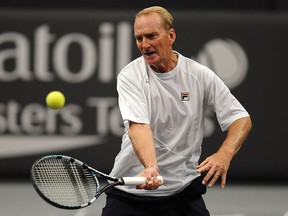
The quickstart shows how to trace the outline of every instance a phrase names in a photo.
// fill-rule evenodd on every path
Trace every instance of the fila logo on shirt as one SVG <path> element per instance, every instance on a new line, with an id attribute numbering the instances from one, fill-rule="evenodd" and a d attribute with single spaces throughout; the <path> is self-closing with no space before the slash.
<path id="1" fill-rule="evenodd" d="M 189 92 L 181 92 L 181 100 L 184 101 L 189 101 Z"/>

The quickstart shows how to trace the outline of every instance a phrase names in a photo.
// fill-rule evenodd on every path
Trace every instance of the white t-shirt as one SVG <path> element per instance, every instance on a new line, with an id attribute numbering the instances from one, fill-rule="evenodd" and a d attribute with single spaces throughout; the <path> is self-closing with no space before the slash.
<path id="1" fill-rule="evenodd" d="M 137 176 L 144 168 L 135 153 L 128 135 L 127 130 L 129 126 L 128 121 L 150 124 L 153 132 L 158 163 L 160 170 L 160 174 L 164 177 L 165 184 L 156 190 L 149 191 L 143 190 L 138 190 L 133 187 L 120 186 L 118 188 L 127 192 L 139 195 L 152 196 L 165 196 L 174 194 L 179 192 L 189 184 L 194 179 L 200 175 L 195 168 L 198 164 L 201 153 L 201 146 L 203 138 L 205 110 L 209 108 L 215 111 L 220 126 L 223 131 L 228 129 L 233 122 L 238 119 L 249 115 L 243 107 L 214 72 L 202 65 L 178 53 L 178 62 L 176 67 L 172 71 L 165 73 L 157 73 L 150 68 L 145 62 L 144 58 L 140 57 L 129 64 L 119 73 L 117 83 L 117 88 L 119 96 L 119 105 L 125 128 L 125 134 L 123 135 L 121 149 L 115 160 L 111 175 L 116 176 Z"/>

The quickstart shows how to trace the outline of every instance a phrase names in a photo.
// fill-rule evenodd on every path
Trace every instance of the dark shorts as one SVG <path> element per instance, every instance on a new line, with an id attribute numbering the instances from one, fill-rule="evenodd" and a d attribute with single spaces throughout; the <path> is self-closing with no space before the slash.
<path id="1" fill-rule="evenodd" d="M 109 189 L 106 193 L 106 205 L 103 209 L 102 216 L 163 216 L 210 216 L 209 212 L 206 208 L 202 195 L 206 193 L 206 186 L 201 183 L 202 179 L 200 177 L 196 179 L 180 193 L 178 194 L 166 197 L 156 197 L 138 196 L 130 194 L 114 188 Z"/>

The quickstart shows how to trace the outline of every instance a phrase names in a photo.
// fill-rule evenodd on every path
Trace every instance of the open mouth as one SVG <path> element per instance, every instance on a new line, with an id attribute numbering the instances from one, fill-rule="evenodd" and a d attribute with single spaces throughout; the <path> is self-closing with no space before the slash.
<path id="1" fill-rule="evenodd" d="M 156 52 L 145 52 L 143 53 L 147 56 L 153 56 L 151 55 L 156 54 Z"/>

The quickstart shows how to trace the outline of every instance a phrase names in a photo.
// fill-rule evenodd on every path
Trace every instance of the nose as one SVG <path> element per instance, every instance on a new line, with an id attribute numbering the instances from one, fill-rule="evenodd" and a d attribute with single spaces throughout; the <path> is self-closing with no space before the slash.
<path id="1" fill-rule="evenodd" d="M 150 47 L 150 43 L 148 39 L 147 38 L 143 38 L 142 43 L 142 48 L 145 50 Z"/>

